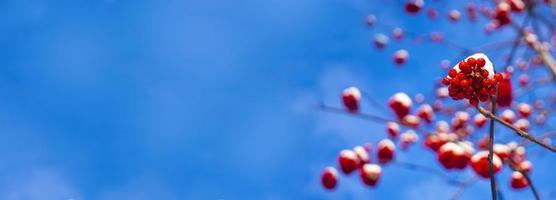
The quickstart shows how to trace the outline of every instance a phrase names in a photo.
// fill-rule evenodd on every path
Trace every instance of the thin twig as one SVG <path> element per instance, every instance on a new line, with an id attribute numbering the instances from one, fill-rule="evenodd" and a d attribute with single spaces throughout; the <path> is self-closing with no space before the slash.
<path id="1" fill-rule="evenodd" d="M 513 130 L 518 135 L 521 137 L 531 141 L 555 153 L 556 153 L 556 148 L 547 144 L 536 138 L 530 134 L 513 126 L 513 125 L 503 120 L 497 116 L 481 107 L 482 106 L 477 106 L 478 111 L 485 116 L 489 118 L 493 119 L 503 125 Z"/>
<path id="2" fill-rule="evenodd" d="M 412 163 L 401 161 L 395 161 L 394 164 L 414 170 L 420 170 L 428 172 L 439 176 L 446 180 L 447 182 L 451 184 L 455 184 L 459 185 L 464 184 L 464 182 L 451 178 L 448 174 L 444 173 L 441 171 L 424 165 L 420 165 Z"/>
<path id="3" fill-rule="evenodd" d="M 412 129 L 416 131 L 419 131 L 419 129 L 400 120 L 389 119 L 384 117 L 379 116 L 366 113 L 358 112 L 351 112 L 344 109 L 328 106 L 321 102 L 319 108 L 320 109 L 324 111 L 341 114 L 347 115 L 376 122 L 380 123 L 391 122 L 395 122 L 407 128 Z"/>
<path id="4" fill-rule="evenodd" d="M 542 140 L 543 140 L 554 137 L 556 136 L 556 131 L 550 131 L 552 132 L 548 132 L 538 137 L 537 138 L 537 139 Z M 531 144 L 531 141 L 529 140 L 524 140 L 519 143 L 519 146 L 523 146 Z"/>
<path id="5" fill-rule="evenodd" d="M 507 160 L 509 167 L 514 171 L 516 171 L 522 174 L 525 178 L 528 184 L 531 189 L 532 192 L 535 197 L 536 200 L 540 200 L 540 196 L 537 190 L 533 184 L 532 180 L 527 172 L 522 169 L 519 168 L 515 166 L 515 162 L 514 164 L 511 160 Z"/>
<path id="6" fill-rule="evenodd" d="M 542 43 L 542 41 L 539 36 L 539 40 L 535 41 L 532 45 L 532 49 L 536 51 L 537 55 L 538 54 L 545 65 L 549 70 L 553 76 L 554 80 L 556 80 L 556 61 L 545 46 Z M 526 33 L 523 27 L 520 26 L 514 23 L 512 23 L 513 28 L 520 33 L 521 36 L 524 36 Z M 527 0 L 526 4 L 528 7 L 527 12 L 532 14 L 530 6 L 534 6 L 529 2 Z"/>
<path id="7" fill-rule="evenodd" d="M 513 60 L 514 57 L 520 44 L 522 38 L 521 35 L 523 34 L 519 33 L 518 34 L 516 38 L 515 38 L 514 42 L 510 51 L 510 54 L 505 66 L 504 67 L 510 66 L 512 64 Z M 527 15 L 523 21 L 521 27 L 525 26 L 527 24 L 530 15 Z"/>
<path id="8" fill-rule="evenodd" d="M 361 90 L 361 92 L 365 98 L 364 99 L 372 106 L 376 109 L 382 112 L 385 112 L 385 109 L 382 104 L 381 104 L 374 99 L 370 94 L 365 91 Z"/>
<path id="9" fill-rule="evenodd" d="M 459 199 L 464 192 L 466 188 L 473 184 L 479 180 L 478 177 L 473 177 L 467 181 L 463 182 L 458 188 L 453 195 L 452 194 L 451 200 L 455 200 Z"/>

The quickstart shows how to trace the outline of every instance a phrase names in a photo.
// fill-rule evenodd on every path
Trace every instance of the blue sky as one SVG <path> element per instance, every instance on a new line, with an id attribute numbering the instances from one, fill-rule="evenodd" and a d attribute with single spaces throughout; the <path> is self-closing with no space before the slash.
<path id="1" fill-rule="evenodd" d="M 458 59 L 458 52 L 436 44 L 394 43 L 382 52 L 372 48 L 371 39 L 375 33 L 390 31 L 381 27 L 371 30 L 364 26 L 363 18 L 373 12 L 381 21 L 421 33 L 444 30 L 447 37 L 472 47 L 513 34 L 507 31 L 490 37 L 483 37 L 482 25 L 465 22 L 455 25 L 444 19 L 430 24 L 423 14 L 411 18 L 403 13 L 400 1 L 326 0 L 284 0 L 206 1 L 178 0 L 155 1 L 107 0 L 72 1 L 66 0 L 5 0 L 0 3 L 0 128 L 0 199 L 239 199 L 413 199 L 447 199 L 455 189 L 430 174 L 387 166 L 380 187 L 373 190 L 362 187 L 356 177 L 342 178 L 338 190 L 332 193 L 323 191 L 318 183 L 322 167 L 334 164 L 338 150 L 381 139 L 384 135 L 382 125 L 322 112 L 314 108 L 320 100 L 340 106 L 338 94 L 347 86 L 356 85 L 368 92 L 378 101 L 385 102 L 391 94 L 402 90 L 412 95 L 419 93 L 431 94 L 433 81 L 443 73 L 438 67 L 441 59 Z M 539 188 L 546 197 L 555 185 L 550 166 L 556 159 L 548 155 L 533 161 Z M 416 148 L 412 152 L 399 155 L 403 159 L 423 164 L 436 162 L 432 153 Z M 391 63 L 392 51 L 405 46 L 410 52 L 410 61 L 400 69 Z M 489 193 L 487 182 L 482 181 L 465 193 L 463 199 L 480 199 Z M 529 191 L 507 193 L 507 199 L 531 198 Z M 439 9 L 460 8 L 460 3 L 450 4 L 442 2 L 433 5 Z M 504 191 L 508 192 L 506 171 L 506 178 L 501 178 Z M 487 54 L 501 55 L 498 50 Z M 369 113 L 380 111 L 365 108 Z"/>

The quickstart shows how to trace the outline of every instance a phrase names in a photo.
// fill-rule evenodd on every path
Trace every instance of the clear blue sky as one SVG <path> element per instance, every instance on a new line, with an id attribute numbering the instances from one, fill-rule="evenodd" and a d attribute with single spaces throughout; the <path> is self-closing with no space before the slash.
<path id="1" fill-rule="evenodd" d="M 382 52 L 372 48 L 371 39 L 375 33 L 391 31 L 383 28 L 370 30 L 364 26 L 363 18 L 373 12 L 381 21 L 402 26 L 407 30 L 421 33 L 442 30 L 455 41 L 472 47 L 513 34 L 508 32 L 484 38 L 481 24 L 460 23 L 454 26 L 445 19 L 429 24 L 424 16 L 410 17 L 404 14 L 399 1 L 337 0 L 254 0 L 234 1 L 162 0 L 154 1 L 132 0 L 2 0 L 0 4 L 0 175 L 0 199 L 76 199 L 166 199 L 413 199 L 447 199 L 456 188 L 427 173 L 411 171 L 394 166 L 387 167 L 378 189 L 365 189 L 356 177 L 342 178 L 338 190 L 332 193 L 323 191 L 319 183 L 319 174 L 324 166 L 335 164 L 337 151 L 384 137 L 383 125 L 321 112 L 313 108 L 320 99 L 332 105 L 339 105 L 339 93 L 347 86 L 356 85 L 370 93 L 378 101 L 385 102 L 391 94 L 402 90 L 412 95 L 419 93 L 431 94 L 433 81 L 443 73 L 438 67 L 441 59 L 458 59 L 458 52 L 436 44 L 394 43 Z M 553 168 L 556 156 L 536 157 L 533 177 L 546 198 L 556 183 Z M 433 154 L 418 147 L 413 152 L 399 155 L 400 159 L 438 167 Z M 465 193 L 463 199 L 486 199 L 489 192 L 487 181 L 482 181 Z M 403 68 L 396 68 L 391 61 L 391 54 L 399 47 L 407 47 L 411 58 Z M 508 193 L 508 169 L 499 179 L 508 199 L 531 198 L 529 190 Z M 436 3 L 436 9 L 461 8 L 460 4 Z M 365 107 L 367 112 L 380 112 Z M 486 54 L 501 55 L 498 51 Z M 512 134 L 501 130 L 498 134 Z"/>

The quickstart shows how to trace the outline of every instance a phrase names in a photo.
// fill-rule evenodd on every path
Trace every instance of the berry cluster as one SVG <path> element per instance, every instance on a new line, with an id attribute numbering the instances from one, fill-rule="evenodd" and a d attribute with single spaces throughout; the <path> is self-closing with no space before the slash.
<path id="1" fill-rule="evenodd" d="M 357 146 L 352 149 L 343 150 L 338 154 L 337 167 L 328 166 L 324 169 L 321 175 L 321 185 L 328 190 L 336 189 L 339 179 L 339 174 L 346 176 L 356 174 L 363 185 L 370 187 L 376 187 L 380 181 L 384 167 L 396 160 L 396 149 L 400 148 L 403 152 L 419 141 L 420 134 L 424 134 L 422 144 L 433 152 L 439 164 L 443 169 L 459 171 L 466 169 L 470 169 L 477 175 L 486 179 L 490 177 L 488 157 L 488 138 L 484 137 L 475 142 L 469 136 L 484 126 L 488 120 L 482 113 L 469 113 L 469 111 L 453 111 L 447 112 L 452 116 L 451 120 L 443 120 L 449 116 L 441 112 L 444 108 L 436 108 L 425 102 L 422 96 L 416 95 L 413 101 L 406 93 L 398 92 L 391 96 L 387 103 L 397 120 L 385 122 L 385 131 L 387 138 L 381 140 L 376 143 L 376 150 L 371 151 L 371 145 Z M 494 174 L 500 172 L 505 165 L 511 165 L 515 169 L 509 185 L 515 189 L 528 188 L 528 184 L 522 173 L 530 173 L 532 164 L 525 157 L 525 148 L 514 141 L 506 144 L 495 143 L 493 147 L 494 152 L 493 159 Z M 490 80 L 492 84 L 497 84 L 496 74 L 492 73 L 492 65 L 484 55 L 476 54 L 459 63 L 454 69 L 457 73 L 462 75 L 449 76 L 450 83 L 448 87 L 444 87 L 446 95 L 437 95 L 437 99 L 444 99 L 448 94 L 453 97 L 450 87 L 458 87 L 458 91 L 462 89 L 460 82 L 469 80 L 470 84 L 477 79 L 486 80 Z M 535 109 L 543 108 L 541 103 L 534 104 L 522 103 L 516 104 L 500 112 L 499 117 L 505 121 L 523 130 L 528 130 L 530 126 L 528 118 L 535 114 Z M 345 111 L 354 115 L 364 114 L 360 112 L 361 91 L 355 87 L 348 87 L 342 93 L 341 98 Z M 418 128 L 422 121 L 428 123 L 435 123 L 436 127 L 421 125 L 434 129 L 421 133 Z M 484 87 L 475 87 L 471 84 L 467 88 L 472 88 L 475 93 Z M 414 113 L 410 110 L 415 101 L 419 106 Z M 485 75 L 481 74 L 485 69 L 489 73 Z M 506 78 L 508 73 L 504 73 L 504 81 Z M 438 121 L 436 117 L 445 118 Z M 463 76 L 463 80 L 457 76 Z"/>
<path id="2" fill-rule="evenodd" d="M 496 84 L 503 79 L 501 74 L 494 74 L 492 63 L 490 61 L 487 56 L 481 53 L 477 53 L 460 62 L 449 71 L 447 76 L 442 80 L 442 83 L 448 86 L 448 90 L 450 97 L 455 100 L 468 99 L 471 105 L 477 105 L 479 101 L 484 102 L 489 100 L 491 95 L 496 94 Z"/>
<path id="3" fill-rule="evenodd" d="M 395 157 L 395 144 L 389 139 L 382 139 L 377 145 L 377 149 L 376 154 L 377 164 L 373 164 L 371 160 L 371 145 L 359 146 L 354 147 L 351 151 L 350 149 L 343 150 L 339 153 L 338 160 L 338 165 L 341 172 L 345 175 L 350 175 L 355 171 L 359 171 L 359 175 L 363 184 L 372 187 L 376 186 L 382 173 L 381 166 L 390 163 Z M 321 174 L 321 183 L 325 189 L 331 190 L 335 188 L 338 182 L 338 171 L 333 167 L 326 167 Z M 413 141 L 406 141 L 406 144 L 417 140 L 416 135 L 406 136 Z"/>

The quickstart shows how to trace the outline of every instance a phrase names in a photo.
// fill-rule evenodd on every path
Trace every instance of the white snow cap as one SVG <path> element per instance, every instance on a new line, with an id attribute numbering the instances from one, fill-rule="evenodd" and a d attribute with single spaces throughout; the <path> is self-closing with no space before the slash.
<path id="1" fill-rule="evenodd" d="M 365 164 L 363 167 L 363 171 L 368 174 L 374 175 L 378 175 L 381 174 L 381 170 L 382 171 L 380 166 L 375 164 Z"/>
<path id="2" fill-rule="evenodd" d="M 365 162 L 369 161 L 369 157 L 368 153 L 365 149 L 365 148 L 361 146 L 358 146 L 354 147 L 353 151 L 354 151 L 361 161 Z"/>
<path id="3" fill-rule="evenodd" d="M 416 6 L 421 7 L 423 7 L 425 2 L 423 1 L 425 0 L 413 0 L 413 2 Z"/>
<path id="4" fill-rule="evenodd" d="M 378 42 L 384 44 L 388 43 L 389 39 L 388 36 L 384 35 L 385 34 L 377 33 L 379 34 L 375 34 L 375 42 Z"/>
<path id="5" fill-rule="evenodd" d="M 462 122 L 468 122 L 470 117 L 468 112 L 462 111 L 457 111 L 455 114 L 455 119 L 456 119 Z"/>
<path id="6" fill-rule="evenodd" d="M 355 160 L 356 158 L 357 160 L 357 156 L 356 153 L 350 150 L 343 150 L 340 152 L 340 156 L 343 157 Z"/>
<path id="7" fill-rule="evenodd" d="M 444 98 L 448 97 L 449 96 L 449 92 L 448 87 L 441 87 L 437 89 L 436 92 L 437 97 Z"/>
<path id="8" fill-rule="evenodd" d="M 504 118 L 511 119 L 515 118 L 515 114 L 512 110 L 508 109 L 507 109 L 503 111 L 502 116 Z"/>
<path id="9" fill-rule="evenodd" d="M 423 112 L 429 113 L 433 112 L 433 111 L 432 107 L 428 104 L 423 104 L 419 107 L 418 111 L 419 110 Z"/>
<path id="10" fill-rule="evenodd" d="M 443 120 L 441 120 L 436 123 L 436 131 L 438 132 L 445 133 L 449 132 L 450 128 L 449 124 L 447 124 L 449 123 Z"/>
<path id="11" fill-rule="evenodd" d="M 379 149 L 383 148 L 392 149 L 390 150 L 395 150 L 395 146 L 393 142 L 389 139 L 384 139 L 379 142 L 378 147 Z"/>
<path id="12" fill-rule="evenodd" d="M 524 128 L 527 129 L 530 127 L 530 123 L 529 120 L 525 119 L 521 119 L 517 120 L 514 124 L 514 126 L 518 127 L 520 129 Z"/>
<path id="13" fill-rule="evenodd" d="M 411 107 L 412 105 L 412 101 L 410 97 L 405 93 L 401 92 L 398 92 L 391 97 L 390 101 L 396 102 L 400 102 L 403 105 L 407 107 Z"/>
<path id="14" fill-rule="evenodd" d="M 529 104 L 525 103 L 519 103 L 518 106 L 518 110 L 522 112 L 531 112 L 532 108 Z"/>
<path id="15" fill-rule="evenodd" d="M 355 96 L 356 100 L 360 100 L 361 96 L 361 94 L 358 88 L 351 86 L 353 87 L 349 87 L 345 89 L 344 88 L 343 94 L 344 96 L 349 95 Z"/>
<path id="16" fill-rule="evenodd" d="M 484 114 L 478 113 L 474 116 L 474 121 L 476 122 L 485 121 L 488 119 L 483 115 Z"/>
<path id="17" fill-rule="evenodd" d="M 473 143 L 469 141 L 462 141 L 457 143 L 461 148 L 467 153 L 473 154 L 475 151 L 475 149 L 473 147 Z"/>
<path id="18" fill-rule="evenodd" d="M 487 119 L 483 114 L 479 113 L 477 113 L 474 117 L 475 120 L 486 120 Z"/>
<path id="19" fill-rule="evenodd" d="M 387 122 L 387 127 L 394 130 L 399 130 L 400 128 L 399 124 L 395 122 Z"/>
<path id="20" fill-rule="evenodd" d="M 512 171 L 512 179 L 519 179 L 523 178 L 523 174 L 522 173 L 518 171 L 514 171 L 513 173 Z"/>
<path id="21" fill-rule="evenodd" d="M 481 151 L 472 156 L 471 161 L 472 163 L 476 163 L 480 161 L 479 160 L 486 158 L 488 158 L 489 152 L 487 151 Z M 501 167 L 502 166 L 502 162 L 500 158 L 495 154 L 493 156 L 493 165 L 497 167 Z"/>
<path id="22" fill-rule="evenodd" d="M 418 140 L 418 136 L 415 131 L 411 130 L 407 130 L 407 131 L 401 134 L 401 136 L 400 136 L 402 141 L 410 142 L 414 142 Z"/>
<path id="23" fill-rule="evenodd" d="M 461 155 L 464 154 L 464 149 L 460 146 L 452 142 L 447 142 L 449 143 L 446 143 L 440 147 L 439 152 L 443 153 L 446 152 L 450 151 L 455 154 L 457 155 Z"/>
<path id="24" fill-rule="evenodd" d="M 405 58 L 409 57 L 409 55 L 408 51 L 404 49 L 399 49 L 401 50 L 398 50 L 395 52 L 395 56 L 399 58 Z"/>
<path id="25" fill-rule="evenodd" d="M 335 177 L 339 176 L 338 175 L 338 171 L 333 167 L 327 167 L 326 166 L 325 171 L 330 173 Z"/>
<path id="26" fill-rule="evenodd" d="M 481 53 L 476 53 L 464 59 L 466 60 L 469 58 L 473 58 L 475 59 L 482 58 L 485 60 L 485 64 L 483 68 L 484 69 L 486 69 L 489 73 L 488 79 L 489 78 L 493 78 L 495 73 L 494 72 L 494 68 L 492 63 L 488 57 L 485 54 Z M 459 66 L 459 62 L 455 64 L 453 68 L 454 69 L 458 72 L 460 72 Z"/>
<path id="27" fill-rule="evenodd" d="M 509 146 L 502 144 L 493 144 L 493 150 L 494 152 L 499 154 L 503 153 L 506 154 L 510 154 L 511 150 Z"/>

